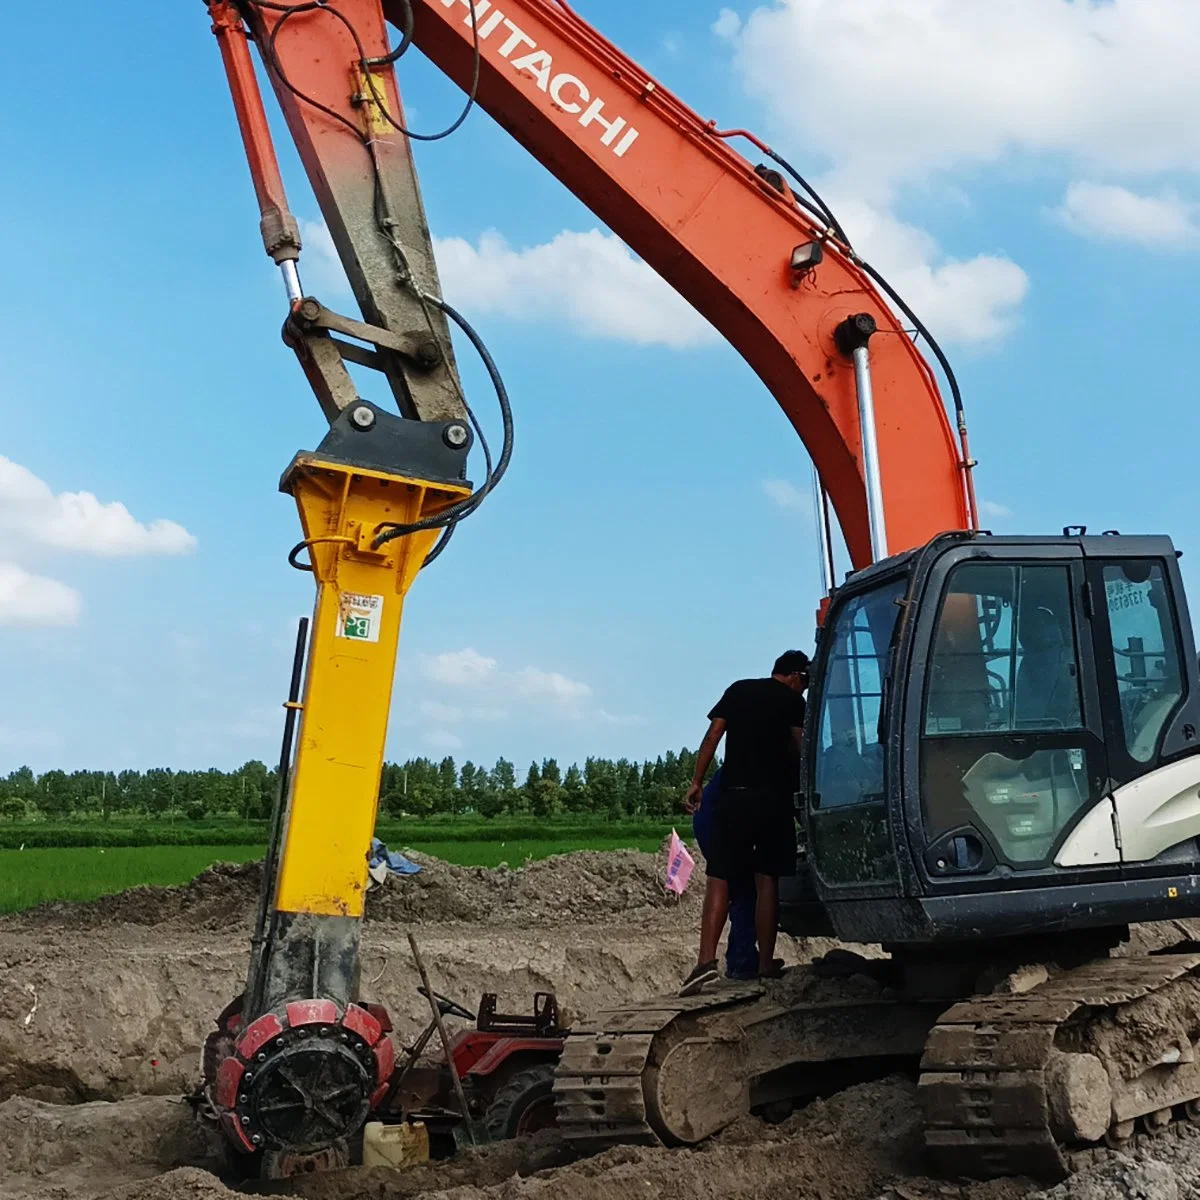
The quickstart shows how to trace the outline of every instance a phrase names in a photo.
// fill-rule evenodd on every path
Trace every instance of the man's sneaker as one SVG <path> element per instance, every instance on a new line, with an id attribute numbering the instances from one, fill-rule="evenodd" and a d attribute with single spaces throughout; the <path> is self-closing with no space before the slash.
<path id="1" fill-rule="evenodd" d="M 706 984 L 716 981 L 719 977 L 716 959 L 712 961 L 698 964 L 685 980 L 679 990 L 679 997 L 685 997 L 699 993 Z"/>
<path id="2" fill-rule="evenodd" d="M 778 958 L 774 958 L 769 968 L 765 969 L 759 969 L 757 978 L 761 979 L 777 979 L 783 976 L 785 967 L 784 960 Z"/>

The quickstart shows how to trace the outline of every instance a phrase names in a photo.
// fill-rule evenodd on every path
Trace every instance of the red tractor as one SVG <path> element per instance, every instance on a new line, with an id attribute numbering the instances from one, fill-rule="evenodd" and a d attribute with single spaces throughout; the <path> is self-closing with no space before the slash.
<path id="1" fill-rule="evenodd" d="M 461 1079 L 478 1139 L 492 1141 L 528 1135 L 555 1124 L 553 1076 L 567 1033 L 562 1027 L 555 995 L 548 993 L 535 994 L 532 1016 L 498 1013 L 496 993 L 483 994 L 477 1015 L 456 1002 L 435 992 L 433 996 L 444 1018 L 453 1017 L 474 1022 L 473 1028 L 462 1029 L 451 1037 L 452 1059 Z M 432 1020 L 412 1046 L 404 1050 L 405 1060 L 397 1070 L 387 1098 L 380 1106 L 380 1116 L 386 1121 L 419 1121 L 427 1125 L 433 1157 L 445 1157 L 461 1145 L 470 1143 L 444 1051 L 440 1046 L 425 1056 L 426 1047 L 436 1036 L 436 1025 Z"/>

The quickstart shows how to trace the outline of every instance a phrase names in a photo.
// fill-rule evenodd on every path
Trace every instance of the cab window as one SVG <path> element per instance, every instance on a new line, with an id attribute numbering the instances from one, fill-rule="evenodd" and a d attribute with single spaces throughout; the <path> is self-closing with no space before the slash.
<path id="1" fill-rule="evenodd" d="M 1098 741 L 1083 728 L 1077 631 L 1070 569 L 1064 565 L 989 563 L 965 563 L 951 571 L 942 600 L 927 670 L 921 761 L 922 797 L 929 841 L 967 824 L 987 833 L 999 857 L 1016 866 L 1034 866 L 1046 860 L 1065 828 L 1092 800 L 1103 757 Z"/>
<path id="2" fill-rule="evenodd" d="M 815 803 L 821 810 L 884 801 L 885 687 L 892 641 L 907 581 L 899 579 L 853 598 L 840 611 L 827 635 L 831 642 L 825 666 L 825 680 L 820 699 L 819 734 L 815 745 Z"/>
<path id="3" fill-rule="evenodd" d="M 930 666 L 925 717 L 925 734 L 1029 730 L 1079 727 L 1081 720 L 1079 677 L 1068 569 L 1057 566 L 969 564 L 955 568 L 942 604 Z"/>
<path id="4" fill-rule="evenodd" d="M 1173 614 L 1163 567 L 1157 561 L 1131 560 L 1106 564 L 1103 569 L 1105 597 L 1126 750 L 1135 762 L 1145 764 L 1155 759 L 1164 727 L 1183 696 L 1183 664 L 1175 634 Z"/>

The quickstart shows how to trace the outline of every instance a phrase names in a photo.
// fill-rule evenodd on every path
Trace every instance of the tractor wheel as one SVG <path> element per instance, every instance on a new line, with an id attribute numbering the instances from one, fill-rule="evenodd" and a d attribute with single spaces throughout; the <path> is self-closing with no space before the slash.
<path id="1" fill-rule="evenodd" d="M 486 1110 L 484 1122 L 490 1140 L 495 1141 L 530 1135 L 555 1124 L 555 1107 L 553 1093 L 554 1063 L 540 1063 L 516 1072 L 497 1092 Z"/>

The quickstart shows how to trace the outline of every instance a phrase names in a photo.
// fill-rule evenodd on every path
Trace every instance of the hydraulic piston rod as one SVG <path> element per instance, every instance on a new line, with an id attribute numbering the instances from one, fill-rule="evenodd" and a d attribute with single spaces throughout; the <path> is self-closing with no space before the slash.
<path id="1" fill-rule="evenodd" d="M 883 492 L 869 349 L 870 338 L 877 331 L 877 323 L 870 314 L 860 314 L 848 318 L 838 326 L 835 335 L 839 349 L 853 360 L 859 411 L 863 475 L 867 501 L 872 557 L 876 562 L 888 557 L 888 551 Z"/>

